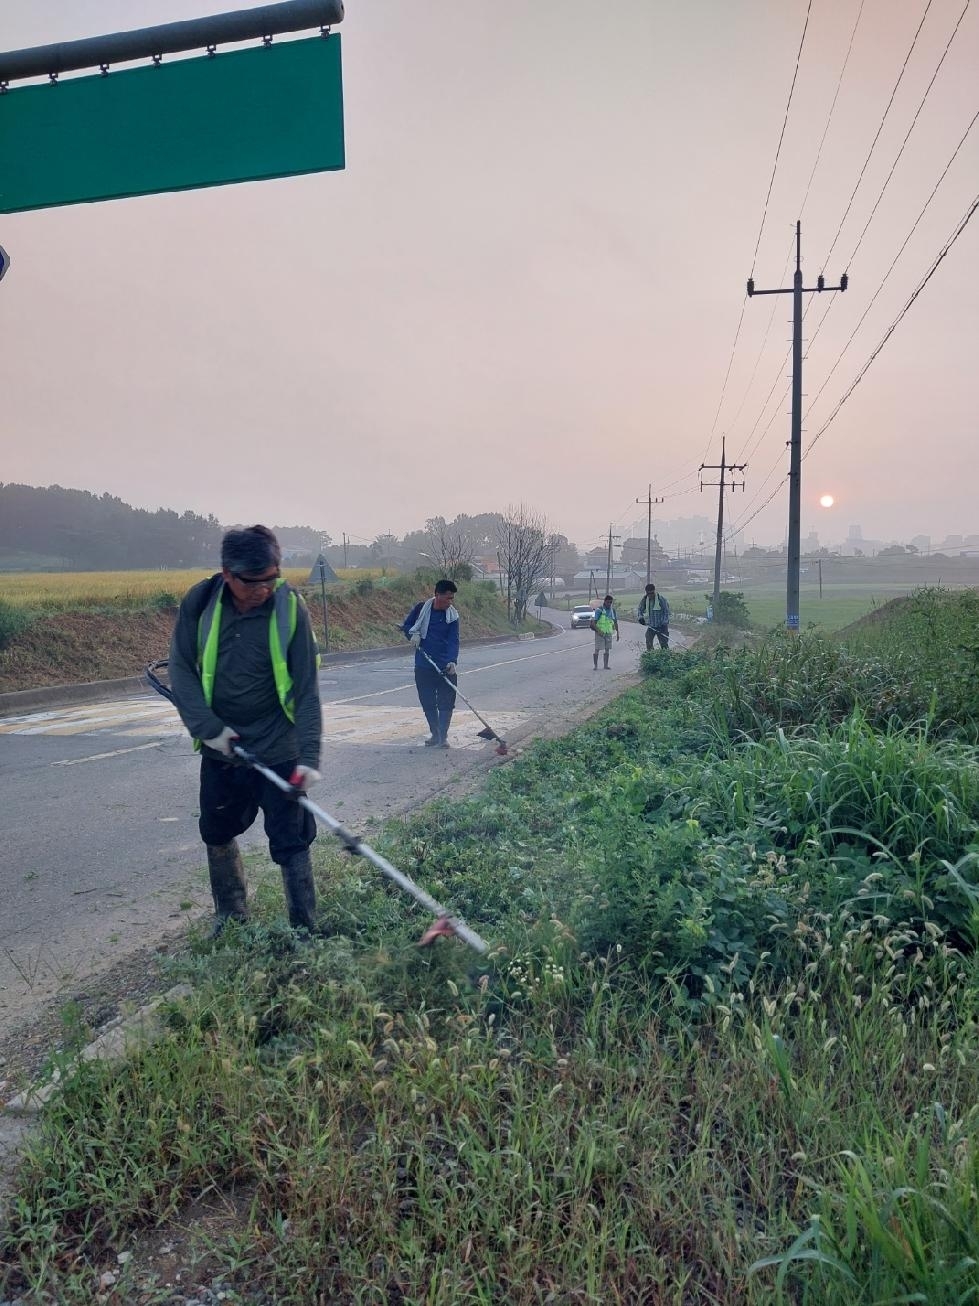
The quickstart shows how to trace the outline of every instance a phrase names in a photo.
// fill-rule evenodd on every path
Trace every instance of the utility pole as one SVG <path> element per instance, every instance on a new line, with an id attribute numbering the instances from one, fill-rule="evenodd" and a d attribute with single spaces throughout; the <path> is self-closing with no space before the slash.
<path id="1" fill-rule="evenodd" d="M 344 532 L 342 536 L 343 544 L 344 568 L 346 569 L 348 564 L 347 563 L 348 555 L 347 551 L 348 543 L 348 535 Z"/>
<path id="2" fill-rule="evenodd" d="M 792 289 L 784 288 L 757 291 L 752 277 L 747 281 L 747 295 L 793 294 L 793 362 L 790 451 L 786 627 L 789 631 L 798 632 L 800 623 L 799 604 L 801 495 L 802 363 L 802 297 L 804 293 L 820 293 L 825 290 L 845 292 L 848 286 L 848 274 L 843 272 L 838 286 L 826 286 L 824 276 L 820 273 L 815 287 L 804 288 L 801 267 L 801 221 L 796 222 L 796 249 L 797 257 Z"/>
<path id="3" fill-rule="evenodd" d="M 651 493 L 651 483 L 648 488 L 648 493 L 647 502 L 648 506 L 647 527 L 647 548 L 646 571 L 646 584 L 648 585 L 651 581 L 651 510 L 654 503 L 659 504 L 665 501 L 661 496 L 654 499 Z M 636 498 L 635 503 L 641 503 L 642 499 Z"/>
<path id="4" fill-rule="evenodd" d="M 720 481 L 716 483 L 700 481 L 701 493 L 705 484 L 709 486 L 718 485 L 719 491 L 713 593 L 712 601 L 715 620 L 719 620 L 718 609 L 720 589 L 723 531 L 723 498 L 726 485 L 726 472 L 744 472 L 747 464 L 726 464 L 726 439 L 722 436 L 722 461 L 720 465 L 711 465 L 701 464 L 700 471 L 709 470 L 720 470 Z M 727 488 L 733 490 L 739 487 L 733 476 Z M 742 479 L 740 486 L 744 492 L 745 483 Z"/>
<path id="5" fill-rule="evenodd" d="M 606 594 L 611 593 L 612 561 L 612 555 L 613 539 L 617 544 L 619 541 L 619 537 L 613 537 L 612 530 L 612 524 L 610 524 L 608 539 L 607 566 Z"/>

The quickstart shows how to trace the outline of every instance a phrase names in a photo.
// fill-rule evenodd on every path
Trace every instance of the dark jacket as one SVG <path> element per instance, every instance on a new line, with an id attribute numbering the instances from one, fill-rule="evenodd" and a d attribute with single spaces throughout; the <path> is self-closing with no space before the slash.
<path id="1" fill-rule="evenodd" d="M 268 764 L 295 762 L 318 770 L 322 722 L 317 673 L 317 651 L 308 612 L 300 596 L 297 606 L 295 633 L 289 644 L 287 662 L 294 689 L 295 725 L 284 713 L 276 689 L 269 646 L 269 624 L 274 602 L 271 594 L 263 605 L 245 613 L 239 613 L 227 588 L 222 598 L 218 653 L 212 705 L 206 703 L 198 667 L 198 624 L 217 586 L 225 585 L 220 573 L 192 587 L 181 604 L 170 647 L 169 674 L 178 713 L 193 738 L 215 738 L 227 724 L 239 734 L 242 746 Z"/>

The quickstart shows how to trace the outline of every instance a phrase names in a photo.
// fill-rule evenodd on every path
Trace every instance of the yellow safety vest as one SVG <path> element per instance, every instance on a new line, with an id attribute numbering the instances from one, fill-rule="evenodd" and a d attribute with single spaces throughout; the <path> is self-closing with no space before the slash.
<path id="1" fill-rule="evenodd" d="M 269 646 L 274 679 L 278 697 L 283 710 L 290 722 L 295 722 L 294 687 L 288 667 L 287 652 L 297 626 L 297 609 L 301 596 L 281 578 L 276 583 L 273 608 L 269 623 Z M 198 628 L 198 670 L 206 703 L 210 708 L 213 699 L 221 620 L 223 584 L 216 587 L 215 593 L 199 619 Z M 316 664 L 320 666 L 320 656 L 317 649 Z M 195 748 L 200 749 L 200 741 L 195 739 Z"/>

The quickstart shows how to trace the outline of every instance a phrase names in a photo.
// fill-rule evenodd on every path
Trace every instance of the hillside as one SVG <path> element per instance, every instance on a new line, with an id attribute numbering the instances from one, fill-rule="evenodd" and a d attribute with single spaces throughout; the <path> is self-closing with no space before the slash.
<path id="1" fill-rule="evenodd" d="M 150 606 L 119 611 L 72 608 L 35 617 L 0 650 L 0 693 L 73 683 L 122 678 L 140 674 L 148 663 L 166 656 L 177 608 Z M 329 652 L 398 645 L 402 640 L 397 628 L 414 601 L 424 596 L 423 590 L 407 598 L 401 585 L 392 590 L 377 588 L 365 595 L 353 591 L 329 597 Z M 466 640 L 513 632 L 500 601 L 480 586 L 463 586 L 457 598 Z M 311 596 L 310 607 L 321 649 L 325 646 L 321 608 Z"/>

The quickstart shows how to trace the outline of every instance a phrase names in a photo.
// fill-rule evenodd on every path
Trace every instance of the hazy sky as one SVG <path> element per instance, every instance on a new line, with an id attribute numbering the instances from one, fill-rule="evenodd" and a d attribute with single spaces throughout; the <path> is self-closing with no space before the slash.
<path id="1" fill-rule="evenodd" d="M 428 516 L 499 510 L 522 499 L 583 547 L 644 517 L 647 483 L 667 498 L 657 516 L 715 515 L 717 489 L 698 490 L 700 463 L 719 463 L 723 433 L 729 460 L 748 462 L 745 492 L 727 498 L 727 520 L 746 520 L 745 543 L 779 543 L 785 535 L 791 295 L 745 299 L 751 271 L 759 287 L 790 286 L 794 222 L 801 217 L 804 284 L 850 272 L 847 295 L 812 297 L 805 376 L 806 450 L 977 199 L 979 123 L 939 180 L 979 108 L 979 5 L 959 0 L 827 0 L 532 0 L 500 6 L 472 0 L 349 0 L 342 33 L 347 166 L 344 172 L 0 216 L 0 239 L 13 264 L 0 289 L 0 480 L 108 491 L 137 506 L 213 512 L 221 520 L 308 524 L 357 541 L 418 528 Z M 979 531 L 976 489 L 979 215 L 963 232 L 804 463 L 802 529 L 834 543 L 854 524 L 881 539 Z M 244 0 L 0 0 L 0 47 L 10 50 L 248 6 Z M 807 14 L 808 27 L 766 214 L 766 199 Z M 923 106 L 870 225 L 866 225 L 921 102 Z M 886 119 L 887 104 L 923 15 L 927 15 Z M 937 191 L 888 277 L 887 273 L 937 183 Z M 927 96 L 925 92 L 963 10 L 967 10 Z"/>

